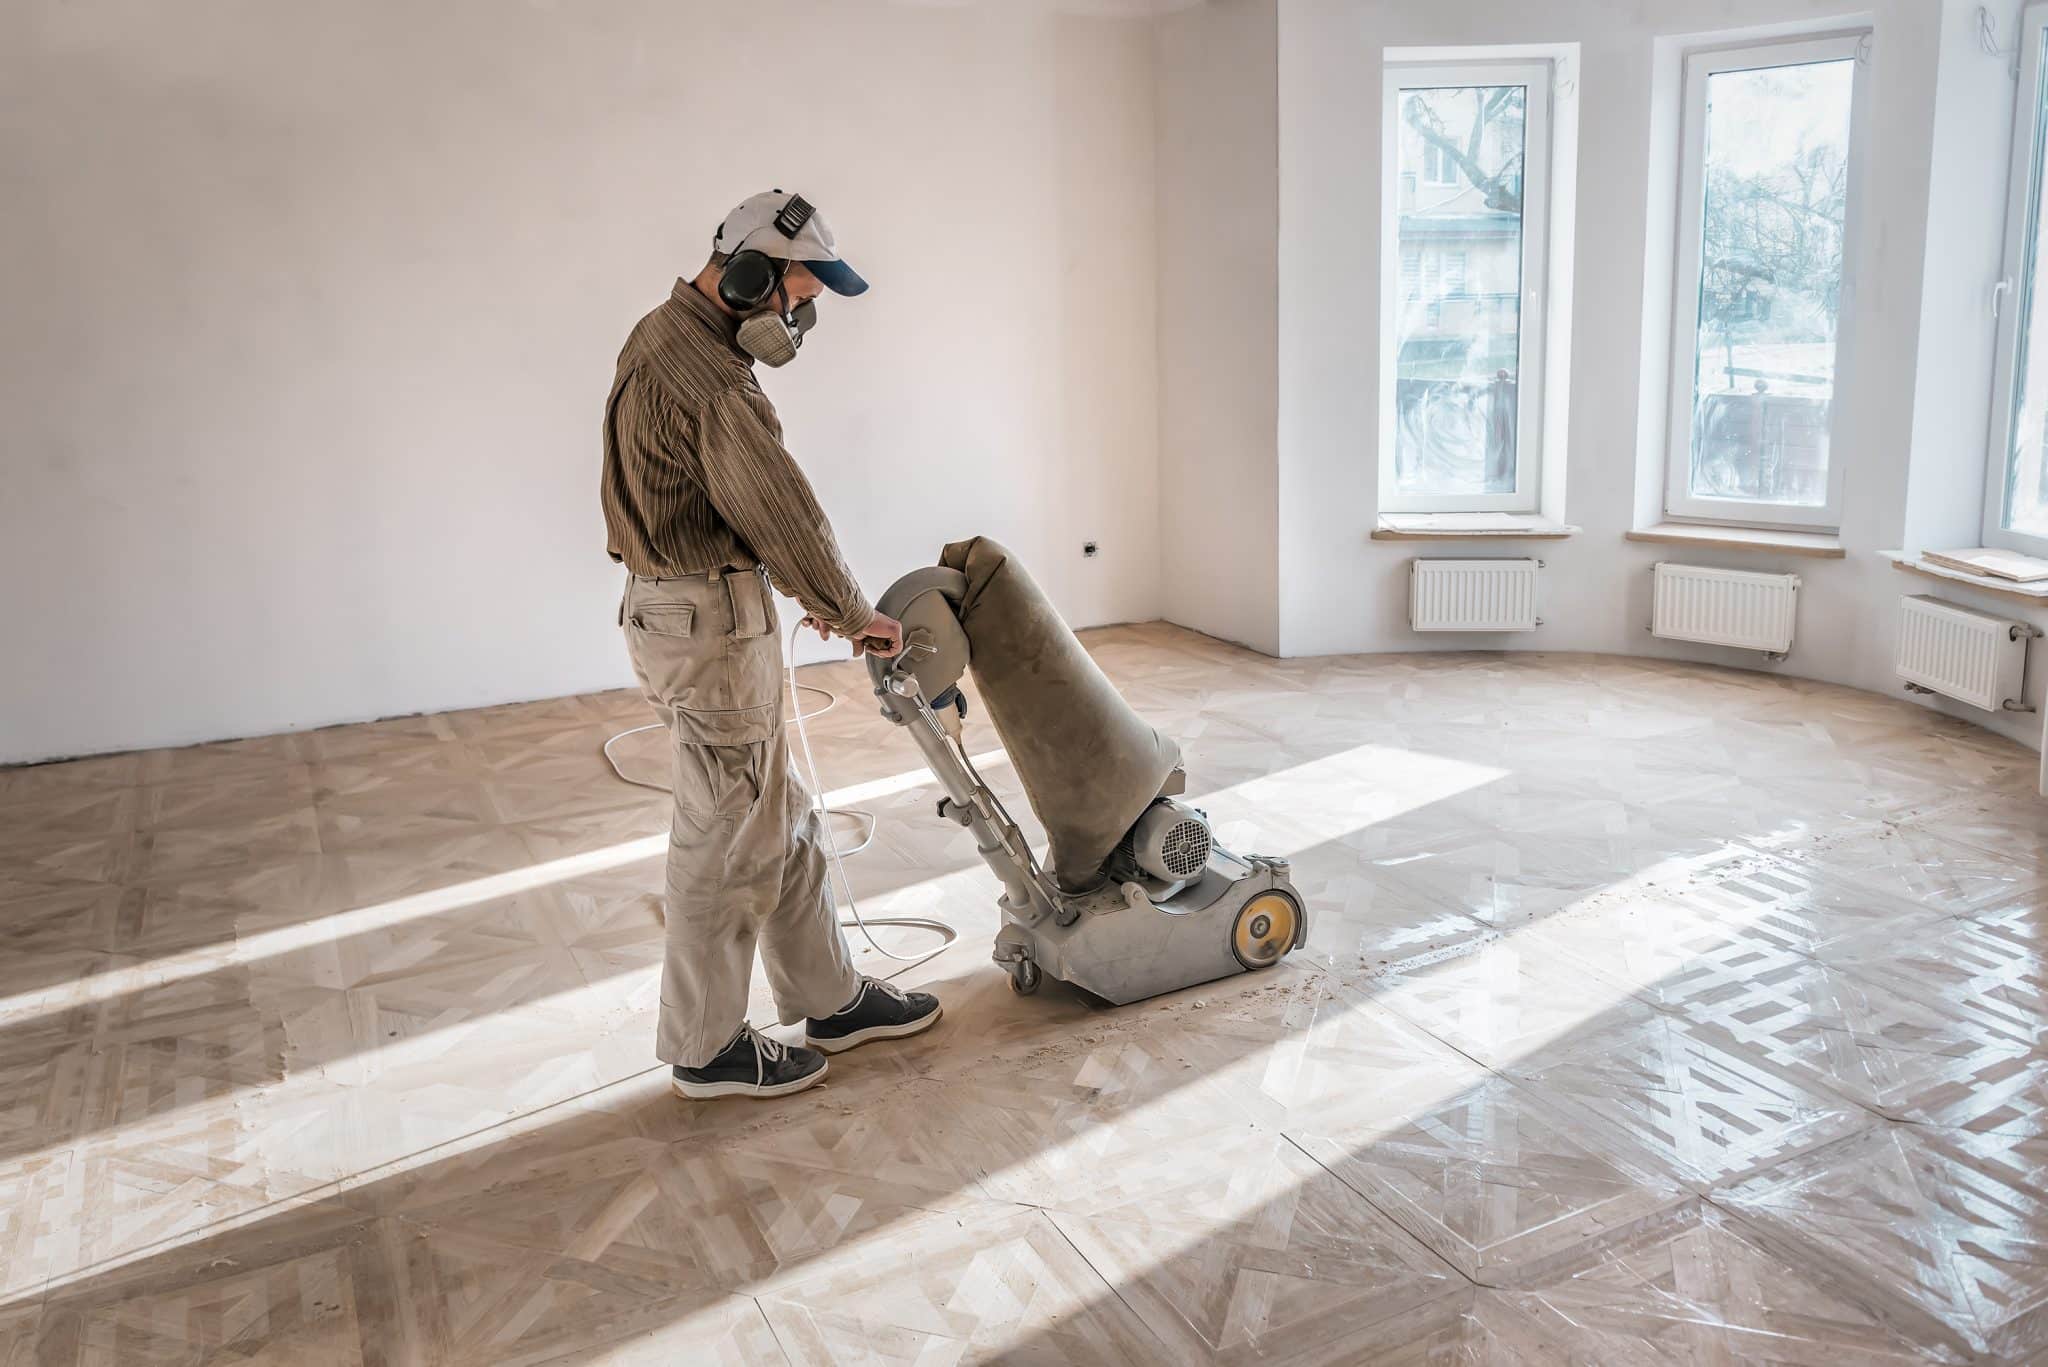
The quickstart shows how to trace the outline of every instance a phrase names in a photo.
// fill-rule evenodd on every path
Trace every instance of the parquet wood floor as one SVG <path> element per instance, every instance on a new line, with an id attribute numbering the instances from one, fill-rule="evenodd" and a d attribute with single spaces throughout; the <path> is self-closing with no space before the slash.
<path id="1" fill-rule="evenodd" d="M 624 692 L 0 772 L 0 1364 L 80 1364 L 1790 1363 L 2029 1362 L 2048 1352 L 2048 807 L 2032 794 L 2036 757 L 2000 738 L 1891 699 L 1785 678 L 1633 659 L 1535 654 L 1270 660 L 1171 626 L 1089 631 L 1084 639 L 1140 710 L 1184 745 L 1195 793 L 1232 847 L 1289 856 L 1316 918 L 1311 944 L 1278 969 L 1111 1011 L 1056 985 L 1020 1000 L 987 958 L 995 887 L 849 663 L 804 671 L 846 701 L 812 723 L 827 787 L 879 816 L 874 846 L 847 865 L 865 911 L 952 919 L 961 943 L 904 977 L 944 996 L 947 1016 L 928 1036 L 844 1055 L 824 1088 L 779 1102 L 681 1103 L 651 1063 L 665 798 L 616 780 L 598 747 L 648 713 Z M 659 779 L 658 737 L 626 758 Z"/>

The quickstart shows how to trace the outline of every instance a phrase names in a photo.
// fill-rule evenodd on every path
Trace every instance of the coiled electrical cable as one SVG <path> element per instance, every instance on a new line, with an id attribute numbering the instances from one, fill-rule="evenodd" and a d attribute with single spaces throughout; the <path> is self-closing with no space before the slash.
<path id="1" fill-rule="evenodd" d="M 958 930 L 943 921 L 920 917 L 863 917 L 844 867 L 844 859 L 860 853 L 872 843 L 876 828 L 876 814 L 863 809 L 836 809 L 826 806 L 823 786 L 810 743 L 806 721 L 830 710 L 840 699 L 828 690 L 796 681 L 795 648 L 802 623 L 792 630 L 786 660 L 786 674 L 792 698 L 793 715 L 812 790 L 813 805 L 830 860 L 852 918 L 838 921 L 841 928 L 857 928 L 875 953 L 904 965 L 886 977 L 893 977 L 938 955 L 957 940 Z M 870 928 L 883 926 L 931 931 L 943 937 L 938 945 L 918 955 L 901 955 L 882 948 Z M 602 746 L 604 756 L 619 778 L 635 785 L 666 792 L 670 787 L 626 774 L 612 748 L 626 737 L 666 727 L 658 722 L 621 731 L 607 739 Z M 832 830 L 833 816 L 849 816 L 863 823 L 864 829 L 859 843 L 841 852 Z M 825 704 L 807 712 L 801 707 L 800 694 L 807 692 L 824 696 Z"/>
<path id="2" fill-rule="evenodd" d="M 621 731 L 608 738 L 601 746 L 604 756 L 617 777 L 628 783 L 662 792 L 672 791 L 667 785 L 635 777 L 625 771 L 611 747 L 631 736 L 651 731 L 666 730 L 666 724 L 658 722 Z M 863 809 L 827 808 L 828 815 L 850 817 L 861 824 L 863 833 L 860 842 L 841 853 L 849 857 L 866 849 L 873 839 L 876 819 L 874 813 Z M 819 716 L 835 707 L 839 699 L 828 690 L 813 685 L 793 684 L 793 692 L 820 694 L 825 700 L 824 705 L 807 712 L 801 711 L 801 703 L 797 704 L 794 718 L 800 727 L 805 719 Z M 815 769 L 812 776 L 815 783 Z"/>

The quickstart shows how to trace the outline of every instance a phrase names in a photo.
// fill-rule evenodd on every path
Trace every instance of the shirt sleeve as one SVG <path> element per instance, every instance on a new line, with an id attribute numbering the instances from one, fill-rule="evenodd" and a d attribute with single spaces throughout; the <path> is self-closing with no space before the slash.
<path id="1" fill-rule="evenodd" d="M 834 533 L 806 477 L 780 440 L 780 425 L 764 395 L 737 386 L 721 392 L 705 407 L 697 446 L 709 501 L 764 565 L 777 588 L 795 598 L 807 612 L 841 635 L 857 635 L 876 614 L 845 564 Z"/>

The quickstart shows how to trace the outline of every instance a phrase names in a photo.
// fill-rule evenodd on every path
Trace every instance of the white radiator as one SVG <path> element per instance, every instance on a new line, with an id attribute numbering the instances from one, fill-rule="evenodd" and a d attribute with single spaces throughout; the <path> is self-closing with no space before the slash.
<path id="1" fill-rule="evenodd" d="M 1902 596 L 1895 672 L 1909 684 L 1948 696 L 1986 710 L 1999 711 L 2008 700 L 2017 703 L 2021 697 L 2027 647 L 2032 631 L 2027 625 L 1959 607 L 1925 595 Z"/>
<path id="2" fill-rule="evenodd" d="M 1535 559 L 1416 559 L 1412 565 L 1410 618 L 1415 631 L 1499 632 L 1532 630 L 1541 623 L 1536 614 L 1537 572 L 1542 562 Z"/>
<path id="3" fill-rule="evenodd" d="M 1758 650 L 1776 655 L 1786 653 L 1792 643 L 1799 578 L 1793 575 L 1756 573 L 1659 562 L 1655 567 L 1652 633 L 1661 637 Z"/>

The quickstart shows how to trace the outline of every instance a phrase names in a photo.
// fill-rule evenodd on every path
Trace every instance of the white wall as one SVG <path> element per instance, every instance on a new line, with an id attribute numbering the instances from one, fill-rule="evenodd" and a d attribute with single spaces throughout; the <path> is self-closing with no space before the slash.
<path id="1" fill-rule="evenodd" d="M 1983 513 L 1995 329 L 1989 306 L 1991 286 L 2001 273 L 2003 224 L 2015 90 L 2002 59 L 1982 52 L 1977 29 L 1980 0 L 1943 0 L 1928 215 L 1926 264 L 1921 284 L 1921 340 L 1915 396 L 1904 542 L 1915 550 L 1976 545 Z M 1999 0 L 1989 7 L 1997 14 L 2000 31 L 2010 43 L 2021 6 L 2016 0 Z"/>
<path id="2" fill-rule="evenodd" d="M 2015 605 L 1903 577 L 1877 552 L 1974 541 L 1991 358 L 1976 299 L 1995 272 L 2012 85 L 1975 44 L 1975 0 L 1550 0 L 1240 0 L 941 5 L 789 0 L 720 7 L 617 0 L 575 6 L 254 4 L 254 0 L 34 0 L 0 9 L 0 413 L 10 496 L 0 502 L 1 760 L 178 742 L 623 684 L 595 487 L 600 402 L 625 329 L 701 256 L 709 226 L 732 200 L 766 182 L 799 185 L 829 209 L 876 291 L 833 302 L 800 363 L 765 379 L 864 579 L 876 590 L 949 539 L 984 531 L 1012 542 L 1076 623 L 1165 616 L 1275 654 L 1493 647 L 1656 653 L 1758 667 L 1758 657 L 1648 638 L 1648 566 L 1666 557 L 1803 575 L 1801 639 L 1780 670 L 1895 692 L 1889 658 L 1898 595 L 1925 590 L 2022 617 Z M 1379 66 L 1385 47 L 1580 43 L 1578 223 L 1566 516 L 1584 529 L 1573 541 L 1481 550 L 1546 558 L 1546 627 L 1534 636 L 1445 640 L 1406 629 L 1407 543 L 1375 543 Z M 1680 35 L 1863 17 L 1875 22 L 1869 191 L 1837 452 L 1850 462 L 1842 562 L 1626 543 L 1638 515 L 1647 399 L 1662 388 L 1652 259 L 1669 236 L 1666 86 Z M 2038 744 L 2031 718 L 1989 723 Z"/>
<path id="3" fill-rule="evenodd" d="M 2002 269 L 2004 222 L 2016 88 L 2008 73 L 2008 59 L 1982 51 L 1977 11 L 1988 7 L 2004 44 L 2012 45 L 2021 7 L 2017 0 L 1941 0 L 1927 231 L 1902 545 L 1915 552 L 1981 544 L 1996 330 L 1988 302 Z M 2032 606 L 1962 586 L 1893 574 L 1882 590 L 1893 600 L 1902 593 L 1928 593 L 1974 609 L 2048 628 L 2048 606 Z M 1986 714 L 1948 699 L 1922 699 L 1929 707 L 1994 728 L 2036 747 L 2043 741 L 2039 716 Z M 2034 643 L 2026 695 L 2039 711 L 2048 711 L 2048 644 Z M 2048 794 L 2048 756 L 2044 756 L 2042 791 Z"/>
<path id="4" fill-rule="evenodd" d="M 1998 211 L 1970 199 L 2005 174 L 1995 106 L 2012 98 L 1997 61 L 1976 51 L 1971 4 L 1922 0 L 1673 0 L 1621 7 L 1606 0 L 1439 0 L 1280 0 L 1278 8 L 1278 404 L 1269 442 L 1239 458 L 1277 470 L 1279 576 L 1273 606 L 1282 654 L 1488 648 L 1598 651 L 1684 657 L 1826 679 L 1897 694 L 1891 655 L 1899 595 L 1937 589 L 1896 572 L 1880 554 L 1905 541 L 1907 480 L 1968 485 L 1951 502 L 1962 504 L 1981 488 L 1988 349 L 1957 343 L 1968 309 L 1943 292 L 1967 284 L 1981 309 L 1986 226 Z M 1660 358 L 1644 345 L 1669 285 L 1644 269 L 1669 241 L 1667 125 L 1653 118 L 1676 70 L 1677 36 L 1764 25 L 1873 23 L 1862 228 L 1850 269 L 1856 282 L 1854 334 L 1844 344 L 1836 456 L 1848 461 L 1841 561 L 1626 542 L 1637 517 L 1640 406 L 1666 383 Z M 1484 546 L 1370 541 L 1376 514 L 1380 69 L 1386 47 L 1580 43 L 1576 284 L 1572 292 L 1571 442 L 1546 458 L 1568 461 L 1565 516 L 1584 530 L 1570 541 Z M 1805 582 L 1798 641 L 1789 660 L 1773 668 L 1751 653 L 1663 641 L 1648 636 L 1650 566 L 1662 559 L 1801 574 Z M 1542 630 L 1529 636 L 1447 638 L 1410 632 L 1405 621 L 1409 562 L 1417 555 L 1538 555 L 1546 561 Z M 1239 184 L 1161 214 L 1162 262 L 1214 211 L 1249 217 Z M 1251 579 L 1263 570 L 1264 546 L 1223 544 L 1207 569 L 1211 577 Z M 2038 746 L 2038 720 L 1953 710 Z M 1975 521 L 1953 518 L 1937 541 L 1975 544 Z M 1184 80 L 1177 53 L 1161 49 L 1161 89 Z M 2027 609 L 1955 592 L 1956 599 L 2025 618 Z M 1162 393 L 1181 383 L 1173 357 L 1162 355 Z M 1262 89 L 1255 69 L 1238 76 L 1244 92 Z M 1942 264 L 1942 279 L 1922 280 L 1931 255 Z M 1162 120 L 1162 148 L 1179 135 Z M 1945 99 L 1937 132 L 1937 77 Z"/>
<path id="5" fill-rule="evenodd" d="M 1207 5 L 1158 22 L 1158 364 L 1163 608 L 1170 620 L 1277 655 L 1282 648 L 1276 601 L 1279 557 L 1279 476 L 1271 455 L 1286 357 L 1276 354 L 1277 331 L 1277 8 L 1275 0 L 1216 0 Z"/>
<path id="6" fill-rule="evenodd" d="M 1040 6 L 929 7 L 834 0 L 752 0 L 748 5 L 361 0 L 329 5 L 242 0 L 21 0 L 0 21 L 0 431 L 9 473 L 0 509 L 0 761 L 174 743 L 623 685 L 629 678 L 613 616 L 621 572 L 607 560 L 596 496 L 601 408 L 618 347 L 633 321 L 702 261 L 714 223 L 741 196 L 772 184 L 799 187 L 827 210 L 874 289 L 859 301 L 832 301 L 798 363 L 763 376 L 857 570 L 873 592 L 953 539 L 982 532 L 1007 540 L 1080 624 L 1158 615 L 1154 275 L 1140 268 L 1154 235 L 1152 31 L 1142 19 L 1059 16 Z"/>

